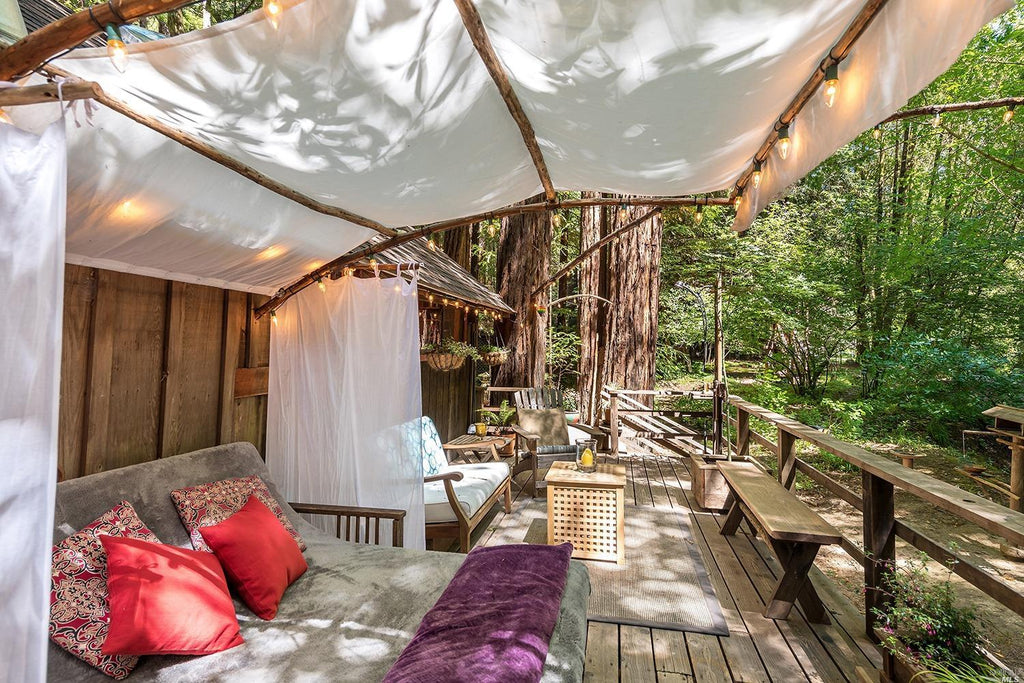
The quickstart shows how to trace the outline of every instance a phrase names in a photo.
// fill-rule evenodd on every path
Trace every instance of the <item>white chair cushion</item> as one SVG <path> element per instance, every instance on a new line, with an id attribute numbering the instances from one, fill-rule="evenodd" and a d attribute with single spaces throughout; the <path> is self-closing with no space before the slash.
<path id="1" fill-rule="evenodd" d="M 510 474 L 509 465 L 504 462 L 485 462 L 487 463 L 450 465 L 441 468 L 441 473 L 456 471 L 464 473 L 463 480 L 453 483 L 458 500 L 467 517 L 472 517 L 481 507 L 487 499 Z M 456 521 L 457 517 L 447 498 L 443 481 L 425 483 L 424 490 L 425 518 L 427 523 Z"/>

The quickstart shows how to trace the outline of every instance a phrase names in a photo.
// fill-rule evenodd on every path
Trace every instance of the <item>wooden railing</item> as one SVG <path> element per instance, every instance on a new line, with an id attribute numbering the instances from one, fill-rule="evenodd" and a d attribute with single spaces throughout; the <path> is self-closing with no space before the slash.
<path id="1" fill-rule="evenodd" d="M 610 438 L 609 444 L 613 453 L 618 451 L 621 426 L 625 424 L 635 431 L 635 436 L 670 445 L 672 441 L 680 441 L 699 451 L 705 450 L 705 445 L 695 440 L 700 436 L 698 432 L 680 423 L 678 418 L 713 418 L 713 411 L 689 411 L 653 408 L 653 400 L 660 397 L 688 398 L 694 400 L 712 400 L 712 393 L 703 391 L 661 390 L 634 390 L 606 387 L 602 389 L 601 398 L 609 404 L 608 426 Z M 651 406 L 643 403 L 641 399 L 652 400 Z"/>
<path id="2" fill-rule="evenodd" d="M 824 432 L 736 397 L 728 399 L 736 414 L 728 419 L 736 429 L 734 454 L 747 456 L 752 442 L 776 455 L 775 475 L 788 489 L 793 487 L 797 471 L 802 473 L 840 499 L 863 513 L 862 544 L 844 537 L 841 547 L 864 567 L 866 631 L 874 638 L 875 608 L 882 608 L 886 602 L 885 592 L 881 590 L 883 577 L 895 560 L 895 541 L 898 537 L 945 565 L 962 578 L 1017 614 L 1024 616 L 1024 595 L 1002 579 L 987 572 L 895 516 L 894 491 L 898 488 L 947 512 L 969 521 L 1017 546 L 1024 545 L 1024 515 L 916 470 L 905 467 L 890 459 L 837 439 Z M 862 475 L 861 492 L 850 490 L 797 455 L 797 441 L 804 441 L 859 468 Z M 751 428 L 751 418 L 759 419 L 776 428 L 775 441 Z"/>
<path id="3" fill-rule="evenodd" d="M 335 529 L 337 538 L 354 543 L 381 545 L 381 521 L 391 521 L 391 547 L 404 547 L 404 519 L 407 511 L 399 509 L 373 508 L 354 506 L 289 502 L 289 507 L 301 514 L 335 517 Z"/>

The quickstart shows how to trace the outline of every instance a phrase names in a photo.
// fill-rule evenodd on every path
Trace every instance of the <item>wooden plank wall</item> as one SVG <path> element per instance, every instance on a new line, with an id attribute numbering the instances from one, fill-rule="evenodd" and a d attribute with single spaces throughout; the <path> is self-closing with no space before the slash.
<path id="1" fill-rule="evenodd" d="M 62 354 L 59 465 L 64 478 L 72 478 L 232 441 L 251 441 L 263 453 L 266 433 L 266 389 L 262 394 L 235 399 L 236 369 L 265 367 L 269 364 L 270 320 L 253 321 L 249 312 L 264 299 L 244 293 L 68 264 L 65 277 L 64 337 Z"/>
<path id="2" fill-rule="evenodd" d="M 432 369 L 424 361 L 421 365 L 422 391 L 422 413 L 432 418 L 443 441 L 448 441 L 466 432 L 469 424 L 474 420 L 471 390 L 474 379 L 474 363 L 466 362 L 460 370 L 449 372 L 439 372 Z"/>

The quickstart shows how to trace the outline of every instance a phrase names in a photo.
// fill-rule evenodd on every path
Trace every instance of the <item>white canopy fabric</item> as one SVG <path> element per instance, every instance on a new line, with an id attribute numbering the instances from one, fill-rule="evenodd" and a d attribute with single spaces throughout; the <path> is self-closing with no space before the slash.
<path id="1" fill-rule="evenodd" d="M 522 138 L 450 0 L 302 0 L 287 9 L 276 32 L 259 12 L 185 36 L 131 47 L 127 73 L 117 74 L 102 50 L 78 50 L 56 63 L 75 75 L 98 81 L 108 93 L 302 193 L 396 228 L 502 208 L 542 189 Z M 781 113 L 864 5 L 864 0 L 478 0 L 475 6 L 535 132 L 556 188 L 648 195 L 684 195 L 732 188 Z M 144 267 L 180 279 L 194 278 L 268 293 L 369 237 L 369 231 L 295 205 L 116 114 L 101 112 L 96 127 L 70 131 L 71 203 L 68 259 L 121 269 Z M 771 157 L 761 189 L 740 211 L 735 228 L 745 228 L 764 204 L 844 143 L 906 102 L 949 65 L 983 23 L 1012 6 L 1012 0 L 889 0 L 843 63 L 839 102 L 827 111 L 816 96 L 793 126 L 794 154 L 786 163 Z M 116 218 L 125 200 L 141 208 L 130 222 Z"/>

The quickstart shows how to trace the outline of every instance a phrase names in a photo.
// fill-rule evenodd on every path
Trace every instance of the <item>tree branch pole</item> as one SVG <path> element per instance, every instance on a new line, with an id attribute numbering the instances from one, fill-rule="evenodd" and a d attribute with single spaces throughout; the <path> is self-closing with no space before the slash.
<path id="1" fill-rule="evenodd" d="M 49 83 L 38 85 L 0 89 L 0 107 L 5 107 L 46 103 L 55 103 L 61 100 L 68 101 L 86 99 L 99 99 L 103 94 L 101 87 L 96 82 L 78 81 L 67 81 L 59 89 L 57 83 Z"/>
<path id="2" fill-rule="evenodd" d="M 512 87 L 508 76 L 495 51 L 479 14 L 472 0 L 454 0 L 468 34 L 480 58 L 496 86 L 510 114 L 518 128 L 538 174 L 547 201 L 556 200 L 556 193 L 533 127 Z"/>
<path id="3" fill-rule="evenodd" d="M 560 270 L 535 289 L 531 296 L 535 298 L 547 287 L 556 282 L 570 272 L 592 253 L 614 239 L 626 232 L 635 228 L 662 211 L 662 207 L 657 207 L 610 233 L 597 242 L 587 248 Z"/>
<path id="4" fill-rule="evenodd" d="M 0 50 L 0 81 L 11 81 L 29 74 L 55 55 L 78 45 L 95 34 L 101 33 L 107 24 L 119 26 L 145 17 L 172 11 L 192 2 L 194 0 L 110 0 L 82 10 L 44 26 L 11 45 Z"/>
<path id="5" fill-rule="evenodd" d="M 731 199 L 724 197 L 709 198 L 683 197 L 655 197 L 609 198 L 600 197 L 591 199 L 568 200 L 511 206 L 462 218 L 439 222 L 403 233 L 395 237 L 358 248 L 339 257 L 304 276 L 281 290 L 253 312 L 257 320 L 279 306 L 287 299 L 333 271 L 348 266 L 372 255 L 413 240 L 485 220 L 491 220 L 519 214 L 553 211 L 558 209 L 597 206 L 616 206 L 622 204 L 642 206 L 684 206 L 731 205 Z"/>
<path id="6" fill-rule="evenodd" d="M 782 127 L 790 124 L 815 93 L 824 80 L 825 71 L 830 67 L 838 64 L 847 57 L 855 43 L 889 0 L 868 0 L 850 25 L 795 96 L 779 117 L 772 131 L 754 156 L 752 162 L 740 177 L 736 184 L 737 189 L 745 188 L 754 170 L 754 162 L 763 162 L 778 140 L 778 130 Z"/>
<path id="7" fill-rule="evenodd" d="M 928 116 L 950 112 L 968 111 L 1024 105 L 1024 97 L 1006 97 L 997 99 L 971 102 L 952 103 L 924 106 L 897 112 L 879 122 L 879 125 L 898 120 L 917 117 Z"/>

